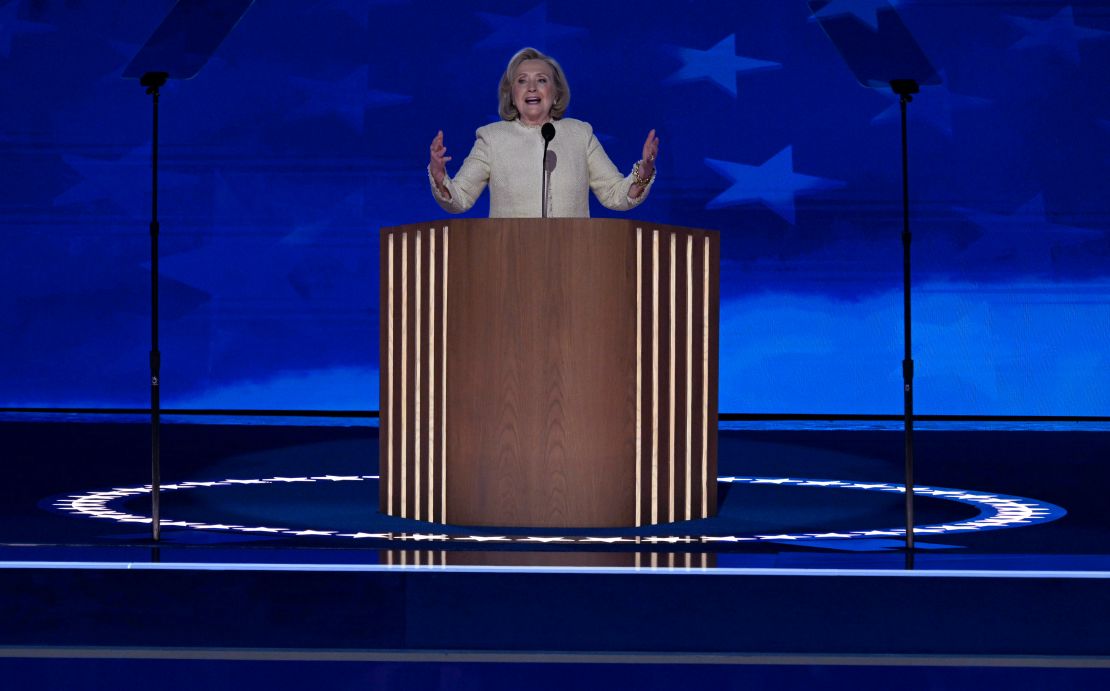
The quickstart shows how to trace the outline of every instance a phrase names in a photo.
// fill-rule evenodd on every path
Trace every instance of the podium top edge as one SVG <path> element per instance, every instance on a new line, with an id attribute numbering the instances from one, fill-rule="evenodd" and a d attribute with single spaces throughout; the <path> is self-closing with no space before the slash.
<path id="1" fill-rule="evenodd" d="M 678 226 L 634 219 L 603 218 L 445 218 L 436 220 L 393 226 L 380 226 L 380 232 L 384 234 L 420 230 L 441 230 L 445 229 L 468 230 L 477 230 L 493 228 L 516 228 L 521 230 L 528 226 L 550 231 L 562 227 L 569 229 L 583 227 L 602 231 L 642 229 L 646 231 L 656 231 L 675 233 L 688 233 L 693 232 L 717 235 L 720 230 Z"/>

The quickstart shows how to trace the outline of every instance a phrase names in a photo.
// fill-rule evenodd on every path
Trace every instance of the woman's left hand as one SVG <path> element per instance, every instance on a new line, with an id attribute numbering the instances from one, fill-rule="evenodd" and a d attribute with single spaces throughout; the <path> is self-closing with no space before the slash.
<path id="1" fill-rule="evenodd" d="M 648 134 L 643 146 L 641 163 L 640 167 L 641 175 L 646 178 L 650 178 L 654 170 L 654 162 L 657 156 L 659 147 L 659 139 L 656 135 L 656 131 L 653 128 Z"/>

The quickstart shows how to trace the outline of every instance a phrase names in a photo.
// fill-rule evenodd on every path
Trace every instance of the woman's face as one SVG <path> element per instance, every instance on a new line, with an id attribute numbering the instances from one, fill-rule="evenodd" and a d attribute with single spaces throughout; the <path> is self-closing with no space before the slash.
<path id="1" fill-rule="evenodd" d="M 547 61 L 532 59 L 523 61 L 516 69 L 512 84 L 512 102 L 519 112 L 521 121 L 526 124 L 535 125 L 541 124 L 547 120 L 556 95 L 553 72 Z"/>

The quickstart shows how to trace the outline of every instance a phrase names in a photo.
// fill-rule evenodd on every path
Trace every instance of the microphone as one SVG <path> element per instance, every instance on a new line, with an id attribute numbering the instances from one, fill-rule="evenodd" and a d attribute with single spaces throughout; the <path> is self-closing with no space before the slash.
<path id="1" fill-rule="evenodd" d="M 547 154 L 548 146 L 556 133 L 554 126 L 549 122 L 543 125 L 541 129 L 541 134 L 544 140 L 544 147 L 542 164 L 541 193 L 542 197 L 541 202 L 541 218 L 547 218 L 547 195 L 546 191 L 547 181 Z"/>

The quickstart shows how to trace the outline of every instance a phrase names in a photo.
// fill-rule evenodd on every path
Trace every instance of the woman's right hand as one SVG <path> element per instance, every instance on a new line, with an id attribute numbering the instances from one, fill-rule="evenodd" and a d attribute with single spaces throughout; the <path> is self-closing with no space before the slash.
<path id="1" fill-rule="evenodd" d="M 443 143 L 443 132 L 439 131 L 432 141 L 430 148 L 430 160 L 429 169 L 433 179 L 438 187 L 442 187 L 443 181 L 446 174 L 446 162 L 451 160 L 451 157 L 446 156 L 446 148 Z"/>

